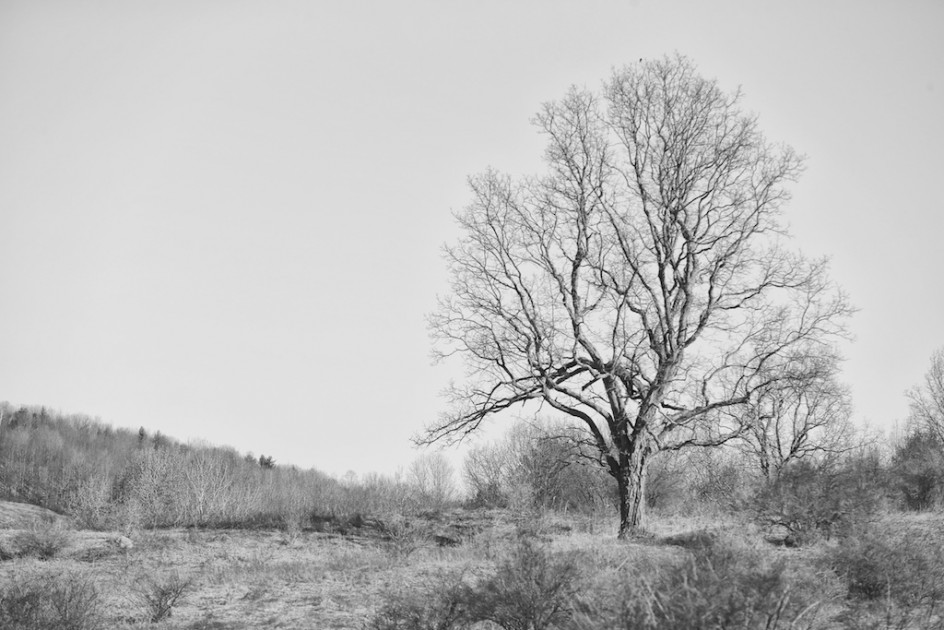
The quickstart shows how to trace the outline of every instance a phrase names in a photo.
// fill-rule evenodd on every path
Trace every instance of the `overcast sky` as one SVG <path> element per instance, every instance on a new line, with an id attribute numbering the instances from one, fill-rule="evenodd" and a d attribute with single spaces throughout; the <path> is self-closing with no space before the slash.
<path id="1" fill-rule="evenodd" d="M 808 254 L 832 256 L 832 273 L 860 309 L 851 326 L 857 341 L 845 349 L 844 378 L 853 389 L 857 420 L 882 428 L 907 417 L 905 390 L 920 381 L 933 350 L 944 345 L 944 203 L 944 4 L 937 0 L 889 2 L 636 1 L 630 2 L 491 1 L 299 2 L 180 1 L 47 2 L 0 0 L 0 400 L 98 416 L 112 425 L 161 431 L 183 440 L 202 439 L 332 473 L 396 470 L 416 456 L 408 439 L 444 408 L 439 392 L 456 371 L 430 365 L 425 317 L 447 286 L 440 246 L 458 235 L 451 213 L 470 201 L 465 178 L 490 166 L 519 176 L 540 172 L 543 144 L 529 120 L 543 102 L 561 97 L 572 83 L 596 89 L 617 65 L 679 51 L 728 90 L 741 86 L 766 135 L 807 155 L 807 168 L 786 211 L 798 247 Z"/>

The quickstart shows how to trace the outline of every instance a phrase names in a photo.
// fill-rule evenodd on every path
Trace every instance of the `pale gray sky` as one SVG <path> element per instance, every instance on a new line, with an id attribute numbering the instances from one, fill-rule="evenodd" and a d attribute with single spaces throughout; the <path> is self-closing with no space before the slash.
<path id="1" fill-rule="evenodd" d="M 938 0 L 891 2 L 647 1 L 625 2 L 499 1 L 296 2 L 178 1 L 48 2 L 0 0 L 0 399 L 96 416 L 116 426 L 145 427 L 184 439 L 200 438 L 334 473 L 394 470 L 416 456 L 407 439 L 443 408 L 438 393 L 453 373 L 431 365 L 424 317 L 446 285 L 440 245 L 458 235 L 450 212 L 467 204 L 466 177 L 490 166 L 518 175 L 539 172 L 542 142 L 528 121 L 543 102 L 561 97 L 571 83 L 596 88 L 616 65 L 679 51 L 729 90 L 741 86 L 769 139 L 788 142 L 809 158 L 786 214 L 801 250 L 833 259 L 833 275 L 861 309 L 851 326 L 858 340 L 846 349 L 845 379 L 853 388 L 858 419 L 883 428 L 907 415 L 904 391 L 922 377 L 933 349 L 944 345 L 944 206 L 939 189 L 944 165 L 944 6 Z"/>

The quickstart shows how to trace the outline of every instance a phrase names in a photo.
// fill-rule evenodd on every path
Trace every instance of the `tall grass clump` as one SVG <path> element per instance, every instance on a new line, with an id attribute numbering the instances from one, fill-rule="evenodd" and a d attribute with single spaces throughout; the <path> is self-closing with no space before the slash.
<path id="1" fill-rule="evenodd" d="M 73 533 L 59 520 L 43 520 L 34 523 L 27 529 L 17 533 L 12 540 L 13 553 L 18 557 L 32 557 L 42 560 L 50 560 L 61 554 L 72 543 Z"/>
<path id="2" fill-rule="evenodd" d="M 460 572 L 437 575 L 434 583 L 416 588 L 408 592 L 402 591 L 388 593 L 384 602 L 367 623 L 365 627 L 369 630 L 450 630 L 469 627 L 470 619 L 470 588 L 464 581 L 464 574 Z"/>
<path id="3" fill-rule="evenodd" d="M 522 533 L 501 563 L 491 573 L 473 578 L 463 573 L 441 576 L 434 587 L 389 594 L 368 625 L 369 630 L 447 630 L 484 626 L 483 621 L 505 630 L 546 630 L 563 627 L 571 619 L 580 573 L 579 566 L 573 554 L 553 554 L 531 536 Z"/>
<path id="4" fill-rule="evenodd" d="M 820 601 L 808 576 L 801 580 L 791 575 L 784 561 L 768 559 L 762 552 L 738 546 L 724 539 L 704 537 L 679 562 L 641 572 L 627 566 L 600 590 L 584 593 L 571 626 L 574 630 L 588 630 L 600 628 L 623 628 L 637 630 L 718 630 L 730 628 L 763 628 L 767 630 L 803 628 L 814 628 Z"/>
<path id="5" fill-rule="evenodd" d="M 541 630 L 557 627 L 571 618 L 573 600 L 577 593 L 580 572 L 576 557 L 571 554 L 552 554 L 533 537 L 526 534 L 520 534 L 507 559 L 500 563 L 495 574 L 481 581 L 473 591 L 472 618 L 476 621 L 489 621 L 506 630 Z"/>
<path id="6" fill-rule="evenodd" d="M 101 601 L 97 587 L 91 580 L 79 574 L 55 572 L 46 572 L 25 579 L 21 577 L 0 586 L 0 628 L 7 630 L 97 630 L 102 627 Z"/>

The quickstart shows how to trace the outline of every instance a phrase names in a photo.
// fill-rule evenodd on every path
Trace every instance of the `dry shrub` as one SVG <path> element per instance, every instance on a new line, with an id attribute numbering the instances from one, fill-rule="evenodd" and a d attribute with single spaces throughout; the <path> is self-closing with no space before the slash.
<path id="1" fill-rule="evenodd" d="M 783 561 L 771 561 L 758 551 L 738 546 L 721 538 L 696 536 L 690 551 L 682 562 L 641 572 L 626 566 L 605 589 L 584 595 L 571 626 L 576 630 L 612 628 L 673 630 L 739 628 L 813 628 L 819 603 L 809 576 L 802 580 L 792 577 Z"/>
<path id="2" fill-rule="evenodd" d="M 432 542 L 432 535 L 428 527 L 421 522 L 409 520 L 403 517 L 389 519 L 383 523 L 383 537 L 387 544 L 387 549 L 394 557 L 404 559 L 419 549 L 429 546 Z"/>
<path id="3" fill-rule="evenodd" d="M 20 578 L 0 588 L 0 626 L 6 630 L 96 630 L 101 627 L 101 603 L 96 585 L 86 577 L 76 573 L 46 572 L 26 579 Z"/>
<path id="4" fill-rule="evenodd" d="M 427 585 L 411 592 L 399 592 L 388 594 L 386 600 L 366 625 L 367 630 L 449 630 L 469 627 L 469 618 L 470 589 L 463 581 L 464 573 L 436 575 L 435 586 Z"/>
<path id="5" fill-rule="evenodd" d="M 846 586 L 850 608 L 848 619 L 849 627 L 907 627 L 911 625 L 928 628 L 944 625 L 941 608 L 944 603 L 944 535 L 932 528 L 883 523 L 860 527 L 824 553 L 823 562 L 842 578 Z"/>
<path id="6" fill-rule="evenodd" d="M 71 495 L 68 506 L 69 512 L 79 525 L 85 528 L 97 530 L 107 529 L 114 519 L 115 506 L 110 501 L 111 488 L 108 478 L 104 475 L 95 475 L 80 482 Z"/>
<path id="7" fill-rule="evenodd" d="M 481 578 L 470 584 L 465 581 L 462 573 L 439 576 L 438 586 L 390 595 L 367 626 L 372 630 L 447 630 L 471 627 L 482 622 L 490 622 L 506 630 L 541 630 L 560 627 L 570 618 L 579 572 L 575 557 L 569 554 L 551 554 L 531 536 L 521 534 L 514 547 L 492 575 Z"/>
<path id="8" fill-rule="evenodd" d="M 774 560 L 759 550 L 744 547 L 717 534 L 699 534 L 674 541 L 686 549 L 672 551 L 666 547 L 666 562 L 647 562 L 645 553 L 630 564 L 625 559 L 612 568 L 597 566 L 596 559 L 551 552 L 534 537 L 521 534 L 492 573 L 478 577 L 456 574 L 439 579 L 439 585 L 390 595 L 368 625 L 371 630 L 433 629 L 442 630 L 494 627 L 506 630 L 595 629 L 674 630 L 738 628 L 795 629 L 816 627 L 820 604 L 836 590 L 808 567 L 789 567 L 784 560 Z"/>
<path id="9" fill-rule="evenodd" d="M 160 576 L 149 575 L 140 578 L 135 586 L 136 593 L 147 614 L 147 618 L 152 622 L 159 622 L 171 616 L 174 607 L 192 590 L 194 583 L 193 578 L 182 578 L 176 570 Z"/>
<path id="10" fill-rule="evenodd" d="M 472 591 L 473 601 L 471 608 L 472 619 L 476 621 L 490 621 L 507 630 L 540 630 L 555 627 L 570 618 L 572 611 L 571 604 L 576 594 L 579 569 L 575 556 L 571 554 L 551 554 L 531 536 L 520 535 L 514 549 L 492 577 L 483 581 Z"/>
<path id="11" fill-rule="evenodd" d="M 18 557 L 33 557 L 43 560 L 50 560 L 59 554 L 72 543 L 73 533 L 60 520 L 44 520 L 33 524 L 30 528 L 15 535 L 13 539 L 14 554 Z"/>
<path id="12" fill-rule="evenodd" d="M 908 435 L 895 451 L 891 464 L 890 471 L 896 488 L 900 494 L 900 501 L 905 509 L 918 511 L 930 509 L 944 502 L 944 445 L 938 435 L 925 431 L 915 431 Z"/>
<path id="13" fill-rule="evenodd" d="M 782 471 L 779 477 L 762 487 L 753 498 L 751 508 L 758 523 L 769 528 L 780 528 L 786 532 L 785 543 L 791 546 L 809 544 L 817 540 L 843 534 L 851 528 L 872 518 L 881 509 L 884 499 L 881 488 L 877 487 L 868 476 L 855 467 L 836 467 L 798 462 Z"/>

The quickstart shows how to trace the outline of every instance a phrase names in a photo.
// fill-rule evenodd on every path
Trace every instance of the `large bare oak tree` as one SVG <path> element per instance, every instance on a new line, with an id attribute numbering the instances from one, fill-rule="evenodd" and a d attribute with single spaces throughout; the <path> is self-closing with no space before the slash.
<path id="1" fill-rule="evenodd" d="M 462 236 L 447 250 L 453 289 L 430 319 L 432 333 L 441 356 L 463 355 L 469 368 L 467 380 L 450 391 L 451 409 L 420 437 L 425 442 L 462 439 L 492 415 L 534 400 L 571 417 L 582 427 L 601 464 L 615 478 L 619 494 L 620 538 L 644 524 L 646 463 L 659 450 L 721 444 L 744 433 L 743 417 L 735 412 L 787 373 L 794 379 L 842 330 L 851 306 L 827 278 L 824 260 L 810 261 L 782 247 L 786 236 L 778 216 L 788 194 L 785 188 L 801 172 L 801 160 L 790 148 L 767 143 L 753 117 L 739 110 L 740 93 L 724 93 L 714 81 L 701 78 L 690 61 L 679 56 L 644 62 L 616 71 L 600 93 L 574 89 L 558 102 L 546 104 L 534 120 L 547 140 L 545 175 L 515 180 L 492 170 L 471 178 L 472 202 L 458 217 Z"/>

